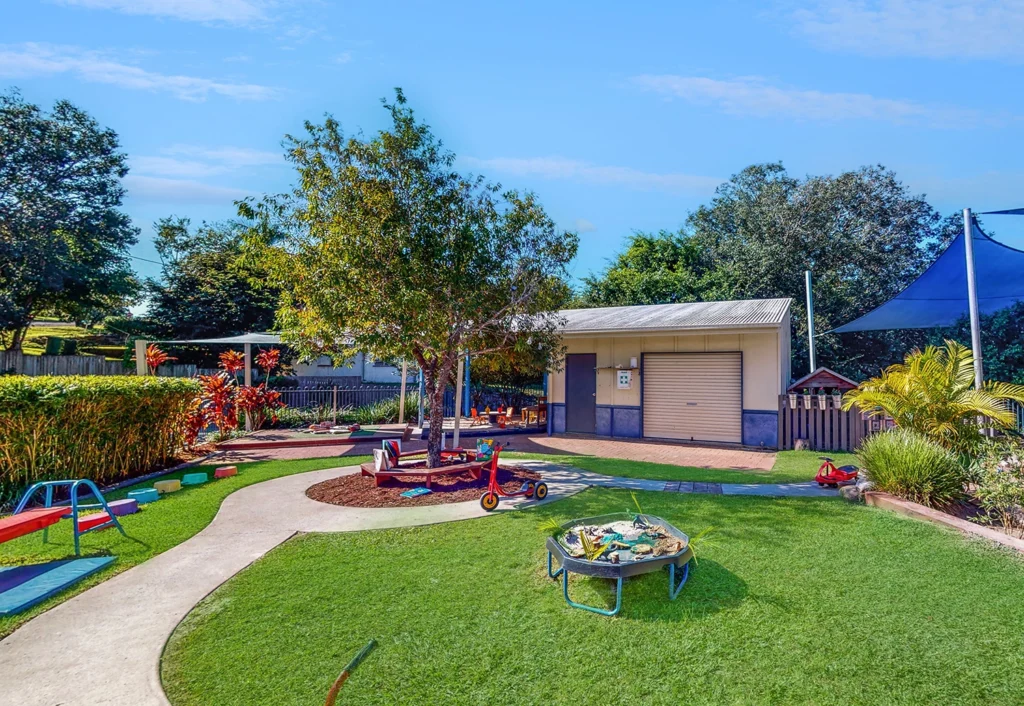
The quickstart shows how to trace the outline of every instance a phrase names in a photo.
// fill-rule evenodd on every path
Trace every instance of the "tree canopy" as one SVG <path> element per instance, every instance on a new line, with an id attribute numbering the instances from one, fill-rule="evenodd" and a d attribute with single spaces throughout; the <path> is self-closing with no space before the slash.
<path id="1" fill-rule="evenodd" d="M 14 91 L 0 95 L 0 340 L 13 350 L 20 350 L 27 326 L 43 311 L 76 318 L 98 316 L 97 311 L 118 311 L 137 294 L 138 285 L 128 261 L 128 248 L 137 242 L 138 231 L 120 208 L 124 192 L 121 180 L 129 171 L 116 134 L 67 101 L 58 101 L 48 115 Z"/>
<path id="2" fill-rule="evenodd" d="M 719 187 L 711 202 L 695 210 L 678 233 L 634 234 L 623 253 L 599 276 L 586 278 L 576 300 L 586 306 L 783 297 L 793 298 L 793 371 L 807 370 L 807 351 L 804 271 L 810 269 L 814 277 L 815 327 L 821 334 L 868 311 L 899 292 L 916 277 L 961 228 L 956 216 L 944 219 L 920 196 L 911 194 L 890 170 L 875 165 L 833 176 L 791 177 L 779 163 L 750 166 Z M 820 336 L 817 341 L 818 361 L 854 378 L 873 374 L 927 337 L 927 332 L 903 331 Z"/>
<path id="3" fill-rule="evenodd" d="M 263 272 L 242 257 L 244 225 L 234 222 L 210 225 L 204 224 L 191 230 L 189 219 L 171 216 L 154 223 L 156 249 L 162 260 L 161 278 L 146 281 L 146 289 L 151 301 L 148 317 L 167 336 L 184 339 L 236 335 L 248 332 L 269 330 L 274 322 L 278 293 L 277 288 L 255 286 Z"/>
<path id="4" fill-rule="evenodd" d="M 454 170 L 455 157 L 411 111 L 400 89 L 392 102 L 382 101 L 392 125 L 369 138 L 344 136 L 340 124 L 330 116 L 322 124 L 306 123 L 305 137 L 286 137 L 287 156 L 298 172 L 299 183 L 289 195 L 241 204 L 240 214 L 254 222 L 248 238 L 250 256 L 267 264 L 270 281 L 283 290 L 278 320 L 286 341 L 308 359 L 325 354 L 342 360 L 358 349 L 378 359 L 415 361 L 423 372 L 431 408 L 428 464 L 439 463 L 444 388 L 462 354 L 533 348 L 548 352 L 559 350 L 557 311 L 570 297 L 565 268 L 577 252 L 577 235 L 559 231 L 534 195 L 508 190 Z"/>

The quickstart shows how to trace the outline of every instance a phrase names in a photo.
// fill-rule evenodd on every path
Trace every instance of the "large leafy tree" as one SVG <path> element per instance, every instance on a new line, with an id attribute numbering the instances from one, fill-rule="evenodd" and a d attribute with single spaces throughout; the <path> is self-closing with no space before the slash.
<path id="1" fill-rule="evenodd" d="M 750 166 L 719 187 L 712 201 L 693 212 L 681 232 L 633 236 L 625 252 L 602 275 L 586 280 L 578 299 L 585 304 L 600 305 L 778 297 L 793 297 L 793 371 L 806 370 L 808 361 L 804 271 L 810 269 L 814 275 L 815 326 L 819 335 L 872 309 L 904 288 L 958 231 L 956 218 L 943 219 L 921 196 L 912 195 L 890 170 L 875 166 L 831 176 L 793 178 L 779 163 Z M 923 342 L 928 332 L 912 331 L 819 336 L 817 341 L 818 361 L 854 378 L 870 375 L 894 361 L 893 356 Z"/>
<path id="2" fill-rule="evenodd" d="M 163 263 L 160 280 L 149 280 L 146 285 L 150 298 L 149 318 L 164 334 L 178 339 L 236 335 L 247 332 L 270 330 L 274 320 L 278 293 L 276 288 L 256 285 L 262 275 L 261 269 L 242 258 L 244 226 L 236 222 L 200 226 L 192 230 L 188 218 L 169 217 L 156 221 L 154 243 Z"/>
<path id="3" fill-rule="evenodd" d="M 138 231 L 120 208 L 124 192 L 121 180 L 128 172 L 115 132 L 100 126 L 93 118 L 67 101 L 58 101 L 48 115 L 35 105 L 25 102 L 18 92 L 0 94 L 0 341 L 13 350 L 20 350 L 28 326 L 42 311 L 76 317 L 118 310 L 137 293 L 138 285 L 128 261 L 128 248 L 136 242 Z"/>
<path id="4" fill-rule="evenodd" d="M 558 231 L 534 195 L 505 190 L 454 170 L 455 158 L 414 115 L 399 89 L 393 102 L 384 102 L 392 126 L 369 138 L 344 136 L 337 121 L 329 117 L 321 124 L 306 123 L 306 137 L 286 137 L 287 155 L 298 171 L 299 183 L 290 195 L 242 204 L 240 213 L 255 222 L 250 234 L 251 255 L 268 266 L 271 281 L 284 290 L 278 320 L 288 342 L 307 358 L 325 354 L 341 360 L 358 350 L 384 360 L 412 359 L 422 370 L 431 407 L 427 465 L 439 464 L 444 389 L 461 355 L 533 348 L 549 354 L 560 350 L 557 311 L 569 298 L 565 268 L 577 252 L 577 235 Z"/>

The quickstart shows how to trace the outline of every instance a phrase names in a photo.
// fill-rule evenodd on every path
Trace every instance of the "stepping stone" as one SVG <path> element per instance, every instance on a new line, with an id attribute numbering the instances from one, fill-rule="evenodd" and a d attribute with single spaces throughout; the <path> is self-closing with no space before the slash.
<path id="1" fill-rule="evenodd" d="M 159 493 L 157 489 L 153 488 L 149 488 L 132 491 L 129 491 L 128 495 L 129 499 L 133 499 L 139 504 L 143 504 L 155 501 L 159 499 Z"/>
<path id="2" fill-rule="evenodd" d="M 181 482 L 184 485 L 197 485 L 205 483 L 208 481 L 208 474 L 205 472 L 198 472 L 194 473 L 188 473 L 183 475 Z"/>
<path id="3" fill-rule="evenodd" d="M 113 501 L 108 503 L 110 514 L 117 516 L 121 516 L 133 514 L 139 511 L 138 500 L 135 498 L 128 498 Z"/>
<path id="4" fill-rule="evenodd" d="M 181 489 L 181 481 L 177 479 L 172 479 L 168 480 L 164 480 L 155 482 L 153 488 L 161 494 L 169 493 L 177 491 Z"/>
<path id="5" fill-rule="evenodd" d="M 227 477 L 236 476 L 238 473 L 237 467 L 232 465 L 233 466 L 227 466 L 215 468 L 214 477 L 218 479 Z"/>

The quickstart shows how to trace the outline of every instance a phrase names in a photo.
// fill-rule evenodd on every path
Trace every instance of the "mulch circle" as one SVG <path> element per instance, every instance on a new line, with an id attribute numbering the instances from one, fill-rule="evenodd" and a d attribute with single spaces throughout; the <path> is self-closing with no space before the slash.
<path id="1" fill-rule="evenodd" d="M 468 473 L 454 475 L 438 476 L 432 479 L 430 493 L 411 498 L 403 498 L 399 494 L 413 488 L 426 487 L 423 477 L 406 480 L 392 478 L 387 480 L 379 487 L 375 487 L 373 478 L 358 473 L 346 475 L 314 485 L 307 489 L 306 494 L 310 499 L 336 505 L 359 507 L 404 507 L 433 505 L 478 500 L 488 486 L 490 471 L 483 471 L 479 480 L 473 480 Z M 540 480 L 540 474 L 518 468 L 498 466 L 498 482 L 506 492 L 518 491 L 525 480 Z"/>

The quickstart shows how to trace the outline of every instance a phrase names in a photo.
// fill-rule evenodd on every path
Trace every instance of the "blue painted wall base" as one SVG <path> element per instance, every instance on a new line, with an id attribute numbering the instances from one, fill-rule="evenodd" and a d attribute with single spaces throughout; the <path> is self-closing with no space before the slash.
<path id="1" fill-rule="evenodd" d="M 768 448 L 778 448 L 778 411 L 766 410 L 742 410 L 742 444 L 749 446 L 762 446 Z"/>

